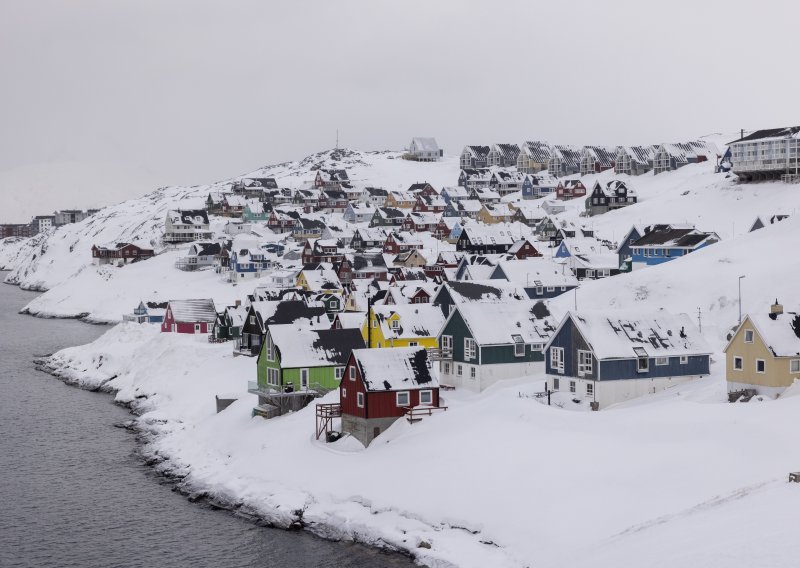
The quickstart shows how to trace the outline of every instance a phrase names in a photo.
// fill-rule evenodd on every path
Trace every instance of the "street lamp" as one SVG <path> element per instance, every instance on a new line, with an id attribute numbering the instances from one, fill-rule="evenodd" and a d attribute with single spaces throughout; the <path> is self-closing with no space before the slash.
<path id="1" fill-rule="evenodd" d="M 740 275 L 738 278 L 738 284 L 739 302 L 738 300 L 739 308 L 739 323 L 741 326 L 742 318 L 742 312 L 741 291 L 741 282 L 744 277 L 745 279 L 745 275 Z"/>

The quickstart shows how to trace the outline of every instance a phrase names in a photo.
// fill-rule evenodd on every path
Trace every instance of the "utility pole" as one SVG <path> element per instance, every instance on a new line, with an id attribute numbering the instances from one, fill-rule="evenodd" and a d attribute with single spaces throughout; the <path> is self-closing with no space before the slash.
<path id="1" fill-rule="evenodd" d="M 741 282 L 744 277 L 745 279 L 745 275 L 740 275 L 738 278 L 738 291 L 739 299 L 738 297 L 739 313 L 739 319 L 738 321 L 741 326 L 742 318 L 742 312 L 741 289 Z"/>
<path id="2" fill-rule="evenodd" d="M 698 318 L 698 324 L 699 332 L 702 333 L 702 323 L 701 308 L 699 307 L 697 308 Z"/>
<path id="3" fill-rule="evenodd" d="M 367 312 L 368 338 L 367 347 L 372 349 L 372 339 L 371 341 L 372 335 L 372 303 L 373 299 L 371 295 L 368 299 L 368 314 Z"/>
<path id="4" fill-rule="evenodd" d="M 335 149 L 337 149 L 338 151 L 339 145 L 339 136 L 338 127 L 336 130 L 336 142 Z"/>

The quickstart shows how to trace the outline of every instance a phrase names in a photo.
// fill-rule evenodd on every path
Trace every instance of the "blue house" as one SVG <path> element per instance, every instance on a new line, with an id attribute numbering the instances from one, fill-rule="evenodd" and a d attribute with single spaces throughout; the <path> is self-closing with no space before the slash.
<path id="1" fill-rule="evenodd" d="M 571 291 L 578 287 L 579 281 L 565 265 L 555 263 L 549 258 L 538 257 L 522 260 L 500 261 L 494 269 L 490 276 L 491 280 L 505 280 L 523 288 L 529 299 L 545 299 L 552 298 Z"/>
<path id="2" fill-rule="evenodd" d="M 257 278 L 261 276 L 263 271 L 267 270 L 270 264 L 263 250 L 243 248 L 231 251 L 229 259 L 229 277 L 230 281 L 235 282 L 249 278 Z"/>
<path id="3" fill-rule="evenodd" d="M 150 323 L 161 324 L 163 321 L 168 302 L 148 302 L 140 301 L 139 305 L 134 309 L 132 314 L 127 314 L 123 315 L 123 321 L 132 321 L 138 323 Z"/>
<path id="4" fill-rule="evenodd" d="M 548 376 L 548 386 L 554 391 L 567 392 L 576 399 L 591 403 L 593 410 L 656 392 L 709 373 L 711 350 L 686 314 L 675 315 L 661 312 L 627 314 L 618 310 L 608 312 L 592 312 L 568 313 L 545 346 L 545 371 Z"/>
<path id="5" fill-rule="evenodd" d="M 670 225 L 665 224 L 646 227 L 643 235 L 629 245 L 632 250 L 632 268 L 635 269 L 664 263 L 719 241 L 719 236 L 712 232 L 702 232 L 697 230 L 692 226 Z"/>
<path id="6" fill-rule="evenodd" d="M 521 185 L 522 199 L 538 199 L 546 196 L 555 191 L 557 183 L 556 183 L 555 179 L 550 180 L 534 174 L 529 174 L 524 177 Z"/>
<path id="7" fill-rule="evenodd" d="M 617 252 L 619 259 L 619 266 L 621 271 L 626 272 L 631 271 L 632 253 L 632 244 L 641 237 L 644 231 L 634 225 L 623 238 L 618 245 Z"/>

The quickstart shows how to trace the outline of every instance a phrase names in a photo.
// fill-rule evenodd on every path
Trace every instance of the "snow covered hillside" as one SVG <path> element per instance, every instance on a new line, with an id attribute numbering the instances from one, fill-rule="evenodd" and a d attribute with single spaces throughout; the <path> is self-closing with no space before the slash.
<path id="1" fill-rule="evenodd" d="M 427 566 L 487 567 L 694 566 L 721 568 L 733 566 L 794 567 L 800 548 L 792 521 L 800 504 L 800 491 L 785 483 L 785 474 L 798 468 L 800 449 L 794 440 L 800 397 L 790 389 L 779 400 L 732 405 L 725 402 L 724 368 L 717 362 L 709 377 L 601 412 L 580 412 L 567 393 L 557 394 L 551 407 L 530 395 L 543 389 L 542 380 L 529 378 L 501 383 L 479 395 L 456 390 L 443 394 L 448 410 L 413 425 L 400 419 L 366 450 L 349 438 L 327 445 L 314 439 L 314 406 L 271 420 L 250 417 L 256 397 L 246 394 L 246 380 L 254 376 L 253 359 L 232 356 L 229 346 L 208 344 L 204 338 L 160 333 L 150 325 L 121 324 L 90 345 L 63 350 L 48 360 L 48 368 L 70 381 L 118 391 L 117 399 L 135 406 L 139 427 L 154 436 L 146 450 L 165 471 L 181 476 L 189 491 L 200 491 L 261 516 L 284 528 L 299 522 L 320 535 L 406 550 Z M 214 395 L 223 393 L 240 399 L 221 414 L 215 414 Z M 335 401 L 338 393 L 331 393 L 323 402 Z"/>

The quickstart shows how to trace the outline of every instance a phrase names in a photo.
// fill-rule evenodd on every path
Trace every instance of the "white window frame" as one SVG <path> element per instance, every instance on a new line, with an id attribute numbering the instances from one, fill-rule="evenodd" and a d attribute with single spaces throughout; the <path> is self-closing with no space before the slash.
<path id="1" fill-rule="evenodd" d="M 572 380 L 570 380 L 569 383 L 569 392 L 571 393 L 575 393 L 576 391 L 576 381 Z"/>
<path id="2" fill-rule="evenodd" d="M 790 374 L 793 374 L 800 373 L 800 359 L 791 359 L 790 362 L 789 370 Z"/>
<path id="3" fill-rule="evenodd" d="M 593 373 L 593 364 L 591 351 L 585 350 L 577 350 L 578 358 L 578 375 L 582 376 Z"/>
<path id="4" fill-rule="evenodd" d="M 683 365 L 688 364 L 688 359 L 690 358 L 686 355 L 682 355 L 681 357 L 680 355 L 680 364 Z"/>
<path id="5" fill-rule="evenodd" d="M 347 390 L 346 388 L 342 388 L 341 391 L 341 398 L 343 398 L 343 399 L 347 397 Z"/>
<path id="6" fill-rule="evenodd" d="M 364 393 L 360 392 L 357 392 L 357 407 L 362 408 L 365 406 Z"/>
<path id="7" fill-rule="evenodd" d="M 450 374 L 450 362 L 446 361 L 444 361 L 443 364 L 443 374 Z"/>
<path id="8" fill-rule="evenodd" d="M 420 390 L 419 393 L 419 401 L 421 405 L 433 405 L 433 390 Z"/>
<path id="9" fill-rule="evenodd" d="M 349 377 L 350 381 L 355 381 L 356 379 L 356 371 L 355 366 L 351 366 L 349 372 Z"/>
<path id="10" fill-rule="evenodd" d="M 464 360 L 472 360 L 477 358 L 477 349 L 475 340 L 473 338 L 465 337 L 464 340 Z"/>
<path id="11" fill-rule="evenodd" d="M 766 372 L 766 361 L 763 359 L 756 359 L 755 361 L 755 365 L 756 373 L 759 374 L 765 374 Z M 763 367 L 763 370 L 759 371 L 758 369 L 759 367 L 759 363 L 761 363 Z"/>
<path id="12" fill-rule="evenodd" d="M 477 371 L 475 366 L 470 366 L 470 379 L 475 380 L 477 377 Z"/>
<path id="13" fill-rule="evenodd" d="M 589 396 L 593 396 L 594 394 L 594 384 L 591 382 L 587 382 L 586 385 L 586 395 Z"/>
<path id="14" fill-rule="evenodd" d="M 400 327 L 400 323 L 399 320 L 395 320 L 397 319 L 391 321 L 391 329 L 394 330 L 398 329 Z"/>
<path id="15" fill-rule="evenodd" d="M 410 391 L 397 391 L 396 394 L 396 407 L 405 407 L 410 406 Z M 405 397 L 405 402 L 401 402 L 401 397 Z"/>
<path id="16" fill-rule="evenodd" d="M 461 364 L 457 364 L 456 366 L 457 376 L 463 376 L 463 365 Z"/>
<path id="17" fill-rule="evenodd" d="M 514 357 L 524 357 L 526 352 L 526 345 L 522 337 L 518 335 L 514 335 L 512 336 L 514 347 Z"/>
<path id="18" fill-rule="evenodd" d="M 338 381 L 342 379 L 344 375 L 345 367 L 340 366 L 335 368 L 335 377 Z"/>
<path id="19" fill-rule="evenodd" d="M 553 380 L 553 390 L 555 391 L 559 391 L 560 389 L 560 380 L 558 377 L 554 377 Z"/>
<path id="20" fill-rule="evenodd" d="M 744 342 L 750 344 L 754 343 L 754 331 L 750 329 L 746 329 L 744 332 Z"/>
<path id="21" fill-rule="evenodd" d="M 564 359 L 564 347 L 559 347 L 551 346 L 550 351 L 550 363 L 551 367 L 555 369 L 558 373 L 563 374 L 565 366 Z"/>
<path id="22" fill-rule="evenodd" d="M 742 372 L 744 369 L 744 362 L 743 357 L 739 356 L 734 356 L 733 359 L 733 370 L 736 371 Z"/>
<path id="23" fill-rule="evenodd" d="M 669 363 L 669 358 L 667 357 L 656 357 L 655 360 L 655 365 L 658 366 L 667 366 Z"/>
<path id="24" fill-rule="evenodd" d="M 645 373 L 649 372 L 649 357 L 645 356 L 641 357 L 637 357 L 637 372 L 640 373 Z M 643 360 L 645 364 L 643 368 L 640 364 Z"/>
<path id="25" fill-rule="evenodd" d="M 310 379 L 310 373 L 308 368 L 300 368 L 300 385 L 301 389 L 307 389 L 309 385 Z"/>
<path id="26" fill-rule="evenodd" d="M 451 335 L 441 335 L 441 349 L 444 350 L 452 351 L 453 339 Z"/>

